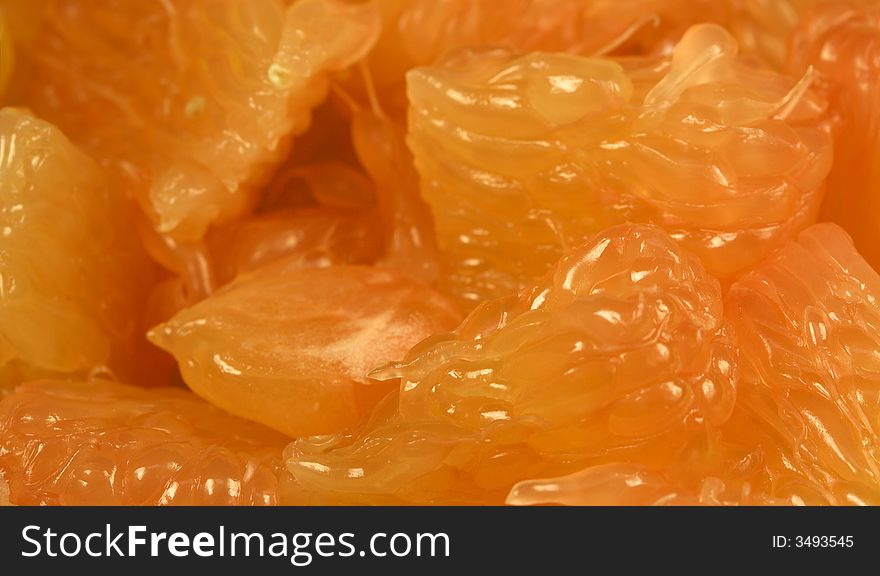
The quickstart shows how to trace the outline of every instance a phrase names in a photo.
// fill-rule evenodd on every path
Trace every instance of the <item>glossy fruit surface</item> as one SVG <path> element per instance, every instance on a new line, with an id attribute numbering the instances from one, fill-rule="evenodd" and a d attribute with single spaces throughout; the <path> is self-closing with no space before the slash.
<path id="1" fill-rule="evenodd" d="M 447 289 L 465 300 L 478 301 L 520 288 L 544 272 L 562 254 L 608 226 L 628 221 L 650 222 L 664 226 L 683 246 L 699 255 L 709 272 L 723 279 L 736 276 L 815 219 L 832 159 L 831 143 L 824 129 L 823 102 L 810 91 L 808 76 L 801 81 L 753 67 L 738 59 L 736 41 L 723 29 L 710 24 L 692 27 L 668 59 L 614 61 L 539 53 L 518 57 L 500 50 L 468 53 L 442 65 L 409 72 L 410 142 L 421 178 L 423 195 L 433 210 Z"/>
<path id="2" fill-rule="evenodd" d="M 54 122 L 97 159 L 112 167 L 124 186 L 130 187 L 158 230 L 185 241 L 198 240 L 209 225 L 239 216 L 253 204 L 257 190 L 271 165 L 278 161 L 291 137 L 308 129 L 310 110 L 325 98 L 330 71 L 344 68 L 368 52 L 379 27 L 378 15 L 367 5 L 352 5 L 330 0 L 305 0 L 287 7 L 280 0 L 250 1 L 185 0 L 180 2 L 107 0 L 51 0 L 45 4 L 40 33 L 29 58 L 26 88 L 18 98 L 38 114 Z"/>
<path id="3" fill-rule="evenodd" d="M 106 381 L 77 382 L 61 381 L 38 381 L 21 386 L 0 402 L 0 471 L 9 485 L 12 504 L 26 505 L 269 505 L 277 503 L 278 454 L 285 437 L 261 426 L 230 416 L 184 390 L 160 388 L 149 391 Z"/>
<path id="4" fill-rule="evenodd" d="M 726 422 L 708 437 L 700 459 L 663 468 L 630 461 L 589 467 L 567 476 L 522 482 L 513 488 L 506 501 L 515 504 L 672 504 L 877 505 L 880 501 L 880 444 L 878 440 L 880 404 L 880 338 L 877 331 L 880 324 L 880 277 L 855 250 L 850 238 L 836 225 L 822 224 L 811 227 L 733 285 L 725 297 L 726 314 L 736 330 L 739 373 L 735 406 Z"/>
<path id="5" fill-rule="evenodd" d="M 124 197 L 109 186 L 97 166 L 73 145 L 57 128 L 23 111 L 7 108 L 0 110 L 0 385 L 17 384 L 21 378 L 32 375 L 62 373 L 82 373 L 115 360 L 117 369 L 125 369 L 135 339 L 139 300 L 144 295 L 140 283 L 149 269 L 137 245 L 126 235 L 124 222 L 131 212 Z"/>
<path id="6" fill-rule="evenodd" d="M 309 207 L 297 210 L 277 211 L 257 216 L 238 223 L 220 228 L 212 233 L 208 239 L 213 258 L 214 273 L 219 284 L 225 284 L 242 274 L 284 258 L 290 267 L 297 261 L 304 267 L 326 267 L 348 264 L 370 264 L 378 260 L 383 251 L 383 242 L 374 225 L 375 213 L 319 207 Z"/>
<path id="7" fill-rule="evenodd" d="M 828 194 L 822 210 L 822 218 L 841 224 L 854 239 L 857 247 L 873 267 L 880 266 L 880 246 L 876 239 L 880 229 L 880 105 L 876 96 L 880 85 L 880 6 L 865 7 L 853 1 L 819 5 L 806 16 L 793 36 L 789 67 L 793 74 L 812 66 L 816 70 L 823 89 L 837 114 L 838 126 L 835 143 L 835 163 L 828 179 Z"/>
<path id="8" fill-rule="evenodd" d="M 0 504 L 801 505 L 880 504 L 880 276 L 878 199 L 880 12 L 875 0 L 0 0 Z"/>
<path id="9" fill-rule="evenodd" d="M 737 412 L 730 422 L 729 441 L 749 448 L 753 467 L 749 480 L 754 490 L 789 504 L 880 504 L 880 334 L 880 277 L 856 251 L 850 238 L 837 226 L 825 224 L 814 226 L 732 287 L 727 299 L 728 313 L 735 321 L 742 360 Z"/>
<path id="10" fill-rule="evenodd" d="M 453 327 L 459 318 L 457 310 L 445 297 L 403 274 L 388 270 L 357 266 L 338 266 L 327 268 L 302 268 L 299 262 L 279 261 L 245 276 L 223 290 L 181 313 L 151 332 L 151 340 L 177 357 L 184 380 L 195 392 L 231 413 L 261 422 L 293 437 L 334 432 L 356 424 L 389 389 L 389 385 L 369 380 L 367 374 L 379 365 L 402 358 L 410 347 L 427 336 Z"/>
<path id="11" fill-rule="evenodd" d="M 399 395 L 388 396 L 361 430 L 349 435 L 296 441 L 287 451 L 288 468 L 295 480 L 288 496 L 294 501 L 439 503 L 501 503 L 514 482 L 537 475 L 575 469 L 586 463 L 633 461 L 659 465 L 692 457 L 707 433 L 727 420 L 735 402 L 736 359 L 733 341 L 723 320 L 720 284 L 661 230 L 650 226 L 628 225 L 609 229 L 562 259 L 542 280 L 519 294 L 479 306 L 453 333 L 431 337 L 412 349 L 402 363 L 386 367 L 376 377 L 402 377 Z"/>
<path id="12" fill-rule="evenodd" d="M 407 70 L 414 67 L 434 64 L 456 51 L 480 46 L 503 47 L 519 52 L 554 52 L 588 56 L 668 54 L 691 25 L 702 23 L 714 23 L 724 26 L 733 34 L 748 57 L 778 71 L 785 65 L 787 37 L 814 0 L 509 0 L 501 3 L 496 0 L 378 0 L 383 22 L 382 35 L 367 61 L 386 103 L 393 110 L 405 108 L 403 77 Z"/>

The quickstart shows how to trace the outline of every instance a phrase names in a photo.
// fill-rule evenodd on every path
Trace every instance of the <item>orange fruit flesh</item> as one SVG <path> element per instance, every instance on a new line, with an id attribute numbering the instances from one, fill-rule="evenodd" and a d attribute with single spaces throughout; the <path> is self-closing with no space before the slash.
<path id="1" fill-rule="evenodd" d="M 734 325 L 740 360 L 735 404 L 728 420 L 711 434 L 698 459 L 661 467 L 627 461 L 589 467 L 568 476 L 521 482 L 511 490 L 507 502 L 517 504 L 555 503 L 560 504 L 718 504 L 877 505 L 880 501 L 880 464 L 878 370 L 880 340 L 878 336 L 880 277 L 854 249 L 852 242 L 839 227 L 822 224 L 810 228 L 732 286 L 727 295 L 725 314 Z"/>
<path id="2" fill-rule="evenodd" d="M 370 112 L 356 108 L 353 113 L 351 132 L 352 141 L 359 161 L 375 183 L 378 215 L 384 234 L 385 254 L 382 265 L 406 270 L 415 277 L 429 283 L 436 282 L 438 271 L 434 224 L 430 210 L 418 193 L 419 179 L 413 164 L 412 154 L 406 146 L 404 131 L 393 121 L 383 116 L 380 111 Z"/>
<path id="3" fill-rule="evenodd" d="M 377 237 L 370 213 L 319 207 L 288 211 L 277 211 L 253 217 L 245 221 L 218 229 L 208 238 L 216 280 L 220 284 L 225 284 L 242 274 L 283 259 L 290 265 L 297 261 L 301 267 L 326 267 L 348 264 L 372 264 L 379 258 L 383 249 L 381 238 Z"/>
<path id="4" fill-rule="evenodd" d="M 133 371 L 131 354 L 141 334 L 137 333 L 138 309 L 145 292 L 139 285 L 151 276 L 139 247 L 127 236 L 124 223 L 130 211 L 125 199 L 109 185 L 96 165 L 65 138 L 55 127 L 24 112 L 6 108 L 0 112 L 0 285 L 0 387 L 18 384 L 23 379 L 39 375 L 88 372 L 92 368 L 110 363 L 123 374 Z"/>
<path id="5" fill-rule="evenodd" d="M 733 341 L 722 317 L 721 288 L 692 255 L 685 254 L 661 229 L 630 225 L 609 229 L 562 259 L 541 281 L 519 295 L 480 305 L 451 335 L 429 338 L 410 351 L 403 362 L 389 367 L 378 376 L 402 377 L 399 399 L 391 396 L 363 429 L 352 435 L 339 435 L 335 442 L 299 440 L 288 450 L 288 468 L 295 481 L 286 497 L 295 502 L 369 502 L 374 494 L 405 503 L 501 503 L 515 481 L 605 461 L 641 461 L 658 465 L 680 458 L 727 418 L 733 406 L 736 365 Z M 714 383 L 709 395 L 703 383 Z"/>
<path id="6" fill-rule="evenodd" d="M 880 356 L 875 201 L 878 135 L 872 85 L 878 25 L 873 1 L 815 6 L 813 1 L 519 0 L 428 0 L 170 1 L 0 0 L 0 102 L 30 108 L 0 110 L 0 500 L 1 504 L 880 504 L 877 377 Z M 818 217 L 841 223 L 857 242 L 833 225 L 812 225 Z M 111 382 L 117 380 L 161 388 L 149 391 Z"/>
<path id="7" fill-rule="evenodd" d="M 6 17 L 0 12 L 0 98 L 5 91 L 14 66 L 14 46 Z"/>
<path id="8" fill-rule="evenodd" d="M 802 504 L 880 504 L 880 362 L 880 277 L 856 251 L 850 238 L 836 225 L 825 224 L 814 226 L 732 287 L 727 298 L 728 314 L 734 319 L 743 361 L 736 410 L 724 433 L 743 453 L 757 453 L 755 470 L 749 470 L 746 480 L 780 502 Z"/>
<path id="9" fill-rule="evenodd" d="M 279 453 L 285 437 L 258 425 L 230 416 L 186 391 L 162 388 L 147 390 L 109 382 L 37 381 L 23 385 L 0 402 L 0 470 L 9 487 L 11 502 L 21 505 L 269 505 L 277 504 Z"/>
<path id="10" fill-rule="evenodd" d="M 27 75 L 17 97 L 36 112 L 59 126 L 99 160 L 112 166 L 126 187 L 130 187 L 159 231 L 181 240 L 198 240 L 211 223 L 229 220 L 247 210 L 268 167 L 277 161 L 291 136 L 307 130 L 310 110 L 325 97 L 329 71 L 345 68 L 368 51 L 378 31 L 378 17 L 369 6 L 351 6 L 331 0 L 306 0 L 287 7 L 279 0 L 255 2 L 237 0 L 216 5 L 200 0 L 186 0 L 172 4 L 151 0 L 145 2 L 50 0 L 44 9 L 40 34 L 27 63 Z"/>
<path id="11" fill-rule="evenodd" d="M 857 247 L 873 267 L 880 267 L 880 245 L 877 241 L 877 234 L 880 229 L 880 123 L 880 106 L 876 97 L 880 82 L 880 6 L 863 7 L 853 1 L 818 6 L 804 18 L 793 37 L 789 68 L 794 73 L 812 66 L 817 70 L 823 82 L 823 87 L 838 116 L 839 123 L 835 143 L 835 162 L 828 179 L 829 192 L 822 211 L 823 219 L 839 223 L 853 236 Z"/>
<path id="12" fill-rule="evenodd" d="M 434 333 L 453 328 L 459 317 L 456 308 L 444 296 L 396 271 L 357 266 L 336 266 L 324 269 L 302 268 L 299 262 L 280 261 L 246 276 L 152 330 L 149 338 L 178 359 L 184 380 L 194 391 L 227 411 L 265 424 L 293 437 L 334 432 L 353 425 L 394 385 L 372 381 L 366 376 L 371 369 L 402 356 L 413 344 Z"/>
<path id="13" fill-rule="evenodd" d="M 422 194 L 433 209 L 447 290 L 474 303 L 521 288 L 543 273 L 560 255 L 608 226 L 628 221 L 652 222 L 663 226 L 701 259 L 710 272 L 726 281 L 754 265 L 775 247 L 815 220 L 832 156 L 831 144 L 824 130 L 823 102 L 809 90 L 809 78 L 798 80 L 753 67 L 738 59 L 736 41 L 723 29 L 709 24 L 691 28 L 668 59 L 616 61 L 534 53 L 519 58 L 502 51 L 465 54 L 442 65 L 409 72 L 410 142 L 421 177 Z"/>
<path id="14" fill-rule="evenodd" d="M 717 284 L 661 230 L 635 226 L 613 228 L 564 258 L 542 281 L 518 296 L 479 306 L 451 336 L 426 340 L 385 373 L 403 376 L 400 397 L 390 397 L 367 425 L 355 434 L 294 442 L 286 452 L 288 471 L 283 497 L 291 503 L 396 503 L 541 504 L 877 504 L 880 500 L 877 371 L 880 278 L 854 250 L 851 240 L 836 226 L 812 227 L 730 288 L 724 309 Z"/>
<path id="15" fill-rule="evenodd" d="M 394 113 L 405 111 L 407 104 L 402 76 L 413 67 L 433 64 L 456 50 L 478 46 L 506 47 L 520 53 L 537 51 L 578 54 L 588 56 L 669 53 L 690 25 L 709 22 L 725 26 L 737 38 L 744 54 L 774 69 L 781 69 L 785 63 L 787 37 L 800 16 L 816 0 L 627 0 L 508 0 L 500 10 L 498 0 L 379 0 L 384 32 L 366 61 L 388 105 Z"/>

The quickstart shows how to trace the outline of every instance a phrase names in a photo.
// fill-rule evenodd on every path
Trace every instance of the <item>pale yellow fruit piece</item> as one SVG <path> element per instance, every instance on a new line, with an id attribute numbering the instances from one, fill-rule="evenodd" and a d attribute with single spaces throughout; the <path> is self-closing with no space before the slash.
<path id="1" fill-rule="evenodd" d="M 410 347 L 427 336 L 453 328 L 460 316 L 451 301 L 427 286 L 395 270 L 360 266 L 334 266 L 327 268 L 304 268 L 296 255 L 292 267 L 281 260 L 243 277 L 195 306 L 184 310 L 150 333 L 151 340 L 177 357 L 184 380 L 196 393 L 234 414 L 260 422 L 292 436 L 330 433 L 354 425 L 395 385 L 368 379 L 368 372 L 385 363 L 402 358 Z"/>
<path id="2" fill-rule="evenodd" d="M 725 29 L 709 24 L 691 27 L 669 57 L 646 59 L 603 59 L 544 53 L 516 56 L 502 50 L 468 52 L 437 66 L 415 69 L 409 73 L 410 121 L 409 141 L 421 179 L 421 193 L 432 209 L 447 289 L 467 302 L 496 297 L 522 287 L 543 273 L 567 250 L 608 226 L 628 222 L 658 223 L 700 258 L 710 273 L 724 280 L 738 276 L 815 219 L 832 159 L 831 141 L 825 130 L 824 102 L 810 90 L 810 75 L 800 80 L 758 68 L 739 58 L 737 43 Z"/>
<path id="3" fill-rule="evenodd" d="M 137 313 L 135 299 L 141 291 L 137 284 L 144 267 L 126 229 L 127 204 L 121 192 L 106 185 L 98 168 L 55 127 L 24 112 L 8 108 L 0 111 L 0 371 L 3 379 L 12 380 L 20 373 L 69 373 L 86 371 L 105 363 L 134 336 Z"/>
<path id="4" fill-rule="evenodd" d="M 43 26 L 30 54 L 20 101 L 59 126 L 96 159 L 113 167 L 125 186 L 130 187 L 157 229 L 181 241 L 197 241 L 211 224 L 228 221 L 249 210 L 268 172 L 284 156 L 291 138 L 308 130 L 312 109 L 326 97 L 331 72 L 345 68 L 369 52 L 380 27 L 379 18 L 370 4 L 349 4 L 333 0 L 303 0 L 287 7 L 279 0 L 182 0 L 177 2 L 112 0 L 49 0 L 44 12 Z"/>

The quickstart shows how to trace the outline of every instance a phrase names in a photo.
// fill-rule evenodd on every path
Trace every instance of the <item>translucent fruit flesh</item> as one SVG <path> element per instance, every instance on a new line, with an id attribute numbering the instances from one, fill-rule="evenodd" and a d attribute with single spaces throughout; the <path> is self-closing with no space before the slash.
<path id="1" fill-rule="evenodd" d="M 457 50 L 479 46 L 506 47 L 520 53 L 537 51 L 577 54 L 588 56 L 668 53 L 691 25 L 710 22 L 725 26 L 733 33 L 748 56 L 778 70 L 784 67 L 788 35 L 812 0 L 509 0 L 501 3 L 496 0 L 379 0 L 383 23 L 382 35 L 367 61 L 386 102 L 393 111 L 406 108 L 403 77 L 409 68 L 433 64 Z"/>
<path id="2" fill-rule="evenodd" d="M 119 192 L 110 187 L 95 164 L 68 141 L 57 128 L 26 113 L 8 108 L 0 110 L 0 289 L 0 386 L 18 383 L 21 378 L 40 374 L 83 373 L 113 360 L 115 369 L 126 370 L 125 356 L 131 352 L 137 338 L 138 310 L 145 293 L 139 284 L 150 277 L 144 257 L 124 228 L 130 209 Z"/>
<path id="3" fill-rule="evenodd" d="M 303 267 L 325 267 L 348 264 L 372 264 L 383 254 L 383 244 L 373 225 L 375 215 L 371 212 L 361 212 L 320 207 L 310 207 L 297 210 L 278 211 L 256 216 L 244 221 L 219 228 L 208 236 L 215 276 L 218 284 L 223 285 L 240 275 L 270 263 L 284 259 L 290 267 L 296 261 Z"/>
<path id="4" fill-rule="evenodd" d="M 733 341 L 722 319 L 721 288 L 692 255 L 685 254 L 661 229 L 628 225 L 610 229 L 568 255 L 542 280 L 521 294 L 480 305 L 452 334 L 431 337 L 412 349 L 402 363 L 388 367 L 376 376 L 402 377 L 399 394 L 387 397 L 362 429 L 350 434 L 295 441 L 287 450 L 287 465 L 293 479 L 284 496 L 293 503 L 501 503 L 516 481 L 579 469 L 588 464 L 635 462 L 658 466 L 697 456 L 709 432 L 725 422 L 734 405 L 736 364 Z"/>
<path id="5" fill-rule="evenodd" d="M 702 460 L 661 468 L 630 462 L 590 467 L 564 477 L 524 481 L 513 488 L 506 501 L 515 504 L 706 504 L 843 505 L 880 503 L 880 421 L 880 336 L 880 278 L 855 250 L 851 240 L 838 226 L 823 224 L 810 228 L 732 286 L 725 299 L 726 315 L 734 325 L 737 342 L 739 373 L 735 406 L 728 420 L 710 436 Z"/>
<path id="6" fill-rule="evenodd" d="M 151 340 L 177 357 L 184 380 L 196 393 L 234 414 L 266 424 L 293 437 L 334 432 L 357 423 L 392 386 L 367 379 L 367 373 L 375 367 L 402 357 L 413 344 L 434 333 L 452 328 L 459 319 L 458 311 L 445 297 L 401 273 L 386 269 L 352 266 L 337 266 L 325 269 L 290 267 L 282 260 L 247 275 L 198 304 L 183 311 L 151 332 Z"/>
<path id="7" fill-rule="evenodd" d="M 793 37 L 789 68 L 794 74 L 812 65 L 817 72 L 840 123 L 835 141 L 835 162 L 828 179 L 828 194 L 822 210 L 822 218 L 841 224 L 852 236 L 859 250 L 873 267 L 880 267 L 880 244 L 876 241 L 880 228 L 880 102 L 876 96 L 880 87 L 880 6 L 864 8 L 853 1 L 819 5 L 804 18 Z"/>
<path id="8" fill-rule="evenodd" d="M 880 17 L 875 0 L 199 0 L 0 0 L 0 104 L 23 107 L 0 109 L 0 504 L 432 504 L 593 505 L 880 504 L 880 299 L 878 195 Z"/>
<path id="9" fill-rule="evenodd" d="M 281 435 L 256 424 L 232 417 L 188 392 L 177 389 L 146 390 L 104 381 L 81 382 L 41 381 L 22 385 L 0 402 L 0 472 L 9 485 L 11 503 L 21 505 L 271 505 L 277 503 L 279 452 L 285 440 Z"/>
<path id="10" fill-rule="evenodd" d="M 786 504 L 880 504 L 880 320 L 880 277 L 856 251 L 851 240 L 839 227 L 825 223 L 808 229 L 797 239 L 734 285 L 727 296 L 728 314 L 735 322 L 742 362 L 737 408 L 725 434 L 729 442 L 756 451 L 755 468 L 746 478 L 755 490 Z"/>
<path id="11" fill-rule="evenodd" d="M 815 219 L 831 160 L 831 143 L 826 133 L 823 102 L 809 90 L 809 76 L 800 81 L 750 66 L 737 58 L 737 45 L 729 34 L 715 25 L 691 27 L 670 57 L 658 60 L 609 60 L 536 53 L 517 58 L 503 51 L 470 52 L 439 66 L 414 70 L 409 74 L 410 142 L 422 181 L 422 194 L 432 208 L 445 278 L 444 288 L 465 300 L 476 301 L 509 293 L 542 274 L 561 254 L 607 226 L 627 221 L 659 223 L 700 258 L 710 272 L 723 279 L 734 278 Z"/>
<path id="12" fill-rule="evenodd" d="M 187 241 L 200 239 L 208 225 L 238 216 L 254 203 L 254 196 L 269 167 L 280 158 L 291 135 L 303 133 L 308 127 L 310 110 L 325 97 L 329 71 L 344 68 L 367 53 L 378 31 L 378 16 L 369 5 L 350 5 L 331 0 L 304 0 L 287 8 L 280 0 L 214 2 L 187 0 L 172 4 L 155 0 L 141 2 L 54 0 L 47 3 L 40 33 L 27 66 L 27 83 L 19 99 L 41 116 L 53 121 L 95 157 L 113 167 L 126 186 L 130 186 L 159 231 Z"/>
<path id="13" fill-rule="evenodd" d="M 404 130 L 393 121 L 379 112 L 356 109 L 353 114 L 351 131 L 354 148 L 359 160 L 375 184 L 378 214 L 384 235 L 385 256 L 381 262 L 383 266 L 405 270 L 410 274 L 427 283 L 435 283 L 438 274 L 437 253 L 433 220 L 429 209 L 419 194 L 419 177 L 413 166 L 412 154 L 406 146 Z"/>
<path id="14" fill-rule="evenodd" d="M 434 337 L 416 346 L 402 363 L 387 370 L 403 377 L 399 396 L 390 396 L 359 433 L 297 441 L 287 448 L 288 477 L 283 498 L 294 503 L 478 503 L 612 505 L 653 504 L 875 504 L 880 501 L 880 449 L 877 414 L 880 409 L 877 359 L 880 355 L 878 291 L 880 278 L 856 252 L 850 240 L 837 226 L 817 224 L 730 287 L 723 318 L 720 292 L 692 257 L 680 252 L 669 237 L 654 228 L 615 227 L 564 259 L 545 280 L 519 296 L 481 306 L 449 337 Z"/>
<path id="15" fill-rule="evenodd" d="M 724 25 L 733 32 L 749 53 L 772 65 L 780 66 L 784 63 L 785 41 L 798 16 L 813 0 L 751 0 L 746 2 L 705 0 L 516 0 L 500 5 L 494 0 L 388 0 L 392 4 L 402 5 L 398 26 L 404 45 L 414 64 L 431 64 L 456 49 L 478 45 L 505 46 L 521 51 L 566 52 L 585 55 L 662 53 L 670 50 L 688 28 L 695 24 L 709 22 Z"/>

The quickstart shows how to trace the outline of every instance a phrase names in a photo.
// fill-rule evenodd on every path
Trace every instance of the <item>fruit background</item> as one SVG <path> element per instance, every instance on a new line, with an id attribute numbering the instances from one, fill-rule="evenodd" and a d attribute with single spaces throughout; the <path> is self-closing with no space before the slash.
<path id="1" fill-rule="evenodd" d="M 840 0 L 0 0 L 0 505 L 538 504 L 598 505 L 880 505 L 880 1 Z"/>

